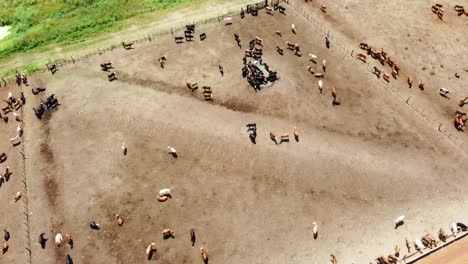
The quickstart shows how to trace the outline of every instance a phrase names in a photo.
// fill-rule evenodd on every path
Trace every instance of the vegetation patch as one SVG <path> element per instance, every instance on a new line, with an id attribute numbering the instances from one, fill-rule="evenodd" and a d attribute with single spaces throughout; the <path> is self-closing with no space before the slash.
<path id="1" fill-rule="evenodd" d="M 121 29 L 125 24 L 125 20 L 143 13 L 173 9 L 199 4 L 205 0 L 9 0 L 0 2 L 0 26 L 6 25 L 11 26 L 11 33 L 0 42 L 0 59 L 6 58 L 16 53 L 28 51 L 54 43 L 59 43 L 64 45 L 78 42 L 89 37 L 105 32 L 111 32 Z"/>

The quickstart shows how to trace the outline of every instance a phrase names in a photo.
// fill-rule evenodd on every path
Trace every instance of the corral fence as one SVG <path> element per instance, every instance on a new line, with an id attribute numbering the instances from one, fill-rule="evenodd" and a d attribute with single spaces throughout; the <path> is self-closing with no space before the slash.
<path id="1" fill-rule="evenodd" d="M 460 133 L 453 126 L 447 127 L 444 122 L 441 122 L 432 111 L 428 110 L 412 96 L 403 95 L 399 87 L 396 87 L 383 79 L 384 78 L 372 78 L 377 82 L 380 87 L 392 94 L 402 103 L 408 106 L 427 124 L 432 128 L 437 130 L 455 146 L 459 149 L 466 155 L 468 155 L 468 144 L 463 141 L 457 134 Z M 289 0 L 288 3 L 295 11 L 302 16 L 318 30 L 323 36 L 328 38 L 334 47 L 339 47 L 342 52 L 346 54 L 344 61 L 360 66 L 357 67 L 362 67 L 374 77 L 373 68 L 377 63 L 368 62 L 364 63 L 356 58 L 359 52 L 359 43 L 351 43 L 346 37 L 342 36 L 339 32 L 335 32 L 316 16 L 308 12 L 299 2 L 303 2 L 303 0 Z"/>

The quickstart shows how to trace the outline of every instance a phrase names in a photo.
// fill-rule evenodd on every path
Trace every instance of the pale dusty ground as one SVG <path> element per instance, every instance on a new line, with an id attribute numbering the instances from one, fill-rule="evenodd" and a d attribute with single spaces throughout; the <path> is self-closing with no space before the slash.
<path id="1" fill-rule="evenodd" d="M 397 243 L 404 249 L 404 236 L 419 237 L 425 230 L 434 233 L 441 226 L 448 227 L 452 221 L 466 221 L 468 216 L 465 174 L 467 157 L 389 92 L 379 88 L 375 79 L 337 49 L 326 50 L 322 34 L 288 8 L 287 15 L 250 17 L 227 28 L 220 24 L 207 25 L 198 31 L 207 33 L 207 40 L 175 45 L 171 37 L 139 46 L 132 51 L 117 50 L 60 70 L 56 75 L 43 74 L 30 77 L 31 86 L 47 86 L 48 92 L 39 96 L 26 92 L 25 129 L 26 163 L 29 193 L 33 263 L 62 263 L 67 253 L 78 263 L 144 263 L 146 245 L 155 240 L 160 263 L 201 263 L 199 247 L 203 245 L 210 252 L 210 263 L 327 263 L 330 254 L 335 254 L 342 263 L 367 263 L 379 255 L 391 253 Z M 234 45 L 233 33 L 239 33 L 244 44 L 257 34 L 265 40 L 265 61 L 279 72 L 280 81 L 256 94 L 240 76 L 243 50 Z M 0 188 L 0 199 L 8 202 L 1 209 L 0 225 L 14 231 L 9 252 L 0 257 L 7 264 L 25 258 L 21 204 L 13 202 L 12 197 L 21 184 L 19 177 Z M 304 54 L 313 52 L 328 61 L 324 94 L 319 94 L 316 79 L 304 69 L 311 64 L 306 56 L 299 58 L 286 51 L 283 57 L 276 53 L 275 45 L 284 46 L 286 40 L 300 43 Z M 36 119 L 31 109 L 50 93 L 55 93 L 63 104 L 45 120 Z M 184 87 L 187 79 L 213 87 L 215 103 L 203 102 L 200 91 L 192 93 Z M 1 145 L 13 156 L 6 162 L 17 171 L 18 149 L 7 149 L 8 138 L 17 125 L 13 122 L 1 126 L 3 138 Z M 301 131 L 300 141 L 275 145 L 269 138 L 269 132 L 291 134 L 294 125 Z M 75 236 L 75 248 L 52 246 L 53 237 L 57 229 Z M 105 60 L 113 60 L 119 80 L 110 84 L 98 65 Z M 250 144 L 244 125 L 256 121 L 258 129 L 257 145 Z M 158 189 L 172 187 L 174 198 L 165 203 L 157 203 L 156 197 Z M 343 104 L 335 108 L 331 106 L 330 86 L 336 86 Z M 43 231 L 50 240 L 45 250 L 40 249 L 36 238 Z M 400 213 L 407 216 L 406 224 L 395 231 L 393 221 Z M 175 229 L 175 239 L 163 240 L 159 231 L 165 228 Z M 196 246 L 191 248 L 188 231 L 195 227 L 198 237 Z M 181 155 L 175 160 L 165 152 L 168 145 L 174 146 Z M 127 218 L 123 227 L 117 227 L 113 217 L 116 212 Z M 91 219 L 101 223 L 103 228 L 96 232 L 87 227 Z M 319 240 L 312 239 L 312 221 L 319 223 Z M 163 54 L 169 58 L 165 69 L 161 69 L 157 60 Z M 120 148 L 124 140 L 130 153 L 124 158 Z M 291 22 L 300 30 L 297 36 L 289 32 Z M 222 78 L 217 69 L 219 63 L 224 64 L 225 74 Z M 11 87 L 0 89 L 0 97 L 4 98 Z M 444 102 L 433 99 L 435 112 Z M 285 33 L 281 39 L 273 34 L 277 29 Z"/>

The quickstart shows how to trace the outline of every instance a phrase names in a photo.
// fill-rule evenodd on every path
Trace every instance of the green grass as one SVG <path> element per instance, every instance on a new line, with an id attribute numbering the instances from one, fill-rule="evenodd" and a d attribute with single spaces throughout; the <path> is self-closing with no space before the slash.
<path id="1" fill-rule="evenodd" d="M 0 0 L 0 25 L 11 25 L 11 33 L 4 39 L 0 41 L 0 59 L 5 59 L 17 53 L 34 50 L 52 44 L 66 45 L 78 42 L 90 37 L 106 32 L 112 32 L 121 29 L 125 26 L 125 20 L 140 14 L 158 10 L 166 10 L 200 3 L 205 0 Z"/>

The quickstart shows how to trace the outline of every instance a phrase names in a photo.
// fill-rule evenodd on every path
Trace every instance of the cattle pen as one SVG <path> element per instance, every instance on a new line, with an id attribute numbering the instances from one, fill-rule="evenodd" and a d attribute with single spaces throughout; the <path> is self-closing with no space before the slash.
<path id="1" fill-rule="evenodd" d="M 438 87 L 450 83 L 451 96 L 461 97 L 464 91 L 457 86 L 465 77 L 448 79 L 445 73 L 453 65 L 432 54 L 439 65 L 424 66 L 436 74 L 415 70 L 409 61 L 426 43 L 423 35 L 408 52 L 396 42 L 384 41 L 365 30 L 354 32 L 340 18 L 363 9 L 358 5 L 329 2 L 325 7 L 313 1 L 260 1 L 198 21 L 189 21 L 133 39 L 122 35 L 120 40 L 81 57 L 68 56 L 42 61 L 41 72 L 26 75 L 19 67 L 16 80 L 5 75 L 0 90 L 3 117 L 9 120 L 1 125 L 0 151 L 9 156 L 0 166 L 0 174 L 11 169 L 13 176 L 0 187 L 0 199 L 6 203 L 1 209 L 0 224 L 12 233 L 8 251 L 0 257 L 1 261 L 40 264 L 64 263 L 71 257 L 78 263 L 245 263 L 325 263 L 330 261 L 362 263 L 420 263 L 452 248 L 466 247 L 467 231 L 462 222 L 468 219 L 465 172 L 468 168 L 466 135 L 451 124 L 455 101 L 438 96 Z M 401 74 L 382 79 L 371 73 L 374 66 L 389 71 L 388 62 L 357 60 L 363 42 L 384 46 L 378 52 L 391 54 L 402 66 Z M 406 74 L 426 82 L 426 90 L 407 87 Z M 7 140 L 21 130 L 20 145 Z M 377 4 L 376 13 L 385 11 L 393 3 Z M 423 30 L 409 27 L 405 36 L 412 36 Z M 439 241 L 430 235 L 439 229 Z M 452 46 L 462 54 L 466 47 Z M 453 231 L 451 235 L 444 234 L 446 227 Z M 406 243 L 408 253 L 399 250 Z M 467 36 L 455 35 L 462 40 Z"/>

